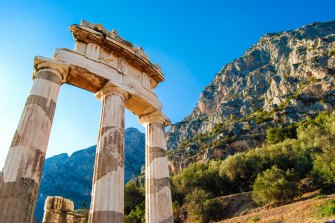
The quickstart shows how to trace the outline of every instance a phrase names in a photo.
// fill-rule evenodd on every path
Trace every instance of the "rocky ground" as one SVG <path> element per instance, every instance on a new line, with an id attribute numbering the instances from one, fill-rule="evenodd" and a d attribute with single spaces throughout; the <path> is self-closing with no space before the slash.
<path id="1" fill-rule="evenodd" d="M 243 215 L 225 220 L 219 223 L 244 223 L 248 222 L 271 223 L 279 223 L 283 222 L 288 223 L 321 223 L 325 222 L 329 220 L 335 220 L 335 216 L 322 217 L 318 215 L 318 206 L 322 205 L 326 201 L 331 199 L 335 199 L 335 194 L 327 196 L 316 196 L 312 194 L 307 194 L 306 197 L 299 200 L 293 203 L 287 205 L 276 207 L 271 208 L 271 207 L 258 208 L 244 213 Z"/>

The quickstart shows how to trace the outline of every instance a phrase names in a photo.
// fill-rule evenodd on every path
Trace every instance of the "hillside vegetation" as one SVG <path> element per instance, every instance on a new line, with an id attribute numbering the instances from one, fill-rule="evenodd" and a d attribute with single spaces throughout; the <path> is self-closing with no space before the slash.
<path id="1" fill-rule="evenodd" d="M 221 196 L 251 191 L 251 197 L 255 204 L 250 207 L 269 205 L 278 205 L 287 203 L 307 192 L 321 188 L 325 194 L 333 191 L 335 184 L 335 113 L 322 112 L 314 119 L 310 119 L 291 125 L 268 129 L 267 134 L 267 142 L 262 146 L 229 156 L 224 160 L 213 160 L 201 163 L 194 163 L 179 173 L 172 176 L 171 181 L 174 204 L 175 222 L 203 222 L 218 221 L 232 216 L 232 211 L 229 207 L 229 202 L 222 202 Z M 143 222 L 144 206 L 143 185 L 133 181 L 127 185 L 126 198 L 133 200 L 137 197 L 136 193 L 141 193 L 143 200 L 139 199 L 126 207 L 129 222 Z"/>

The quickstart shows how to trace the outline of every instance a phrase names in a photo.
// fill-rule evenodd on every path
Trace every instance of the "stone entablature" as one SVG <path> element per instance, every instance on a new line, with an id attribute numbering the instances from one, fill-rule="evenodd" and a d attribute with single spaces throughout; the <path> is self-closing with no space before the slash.
<path id="1" fill-rule="evenodd" d="M 162 105 L 153 91 L 156 86 L 165 79 L 158 65 L 152 64 L 144 53 L 143 50 L 132 45 L 125 44 L 129 42 L 124 40 L 114 31 L 110 32 L 106 30 L 100 25 L 96 25 L 82 21 L 81 25 L 72 25 L 70 28 L 76 42 L 75 50 L 65 49 L 56 49 L 53 59 L 40 57 L 36 57 L 34 63 L 35 67 L 39 67 L 41 63 L 50 63 L 57 64 L 68 70 L 66 77 L 64 82 L 91 92 L 96 94 L 108 82 L 127 91 L 132 96 L 125 103 L 125 107 L 138 116 L 142 116 L 153 112 L 162 110 Z"/>
<path id="2" fill-rule="evenodd" d="M 70 29 L 76 42 L 75 51 L 80 52 L 96 60 L 100 60 L 105 61 L 108 63 L 112 57 L 121 57 L 127 60 L 129 63 L 146 72 L 151 79 L 152 77 L 155 86 L 160 82 L 164 81 L 164 77 L 159 66 L 157 64 L 153 64 L 149 61 L 149 57 L 146 55 L 141 47 L 137 47 L 128 41 L 119 36 L 116 30 L 111 31 L 106 30 L 101 24 L 92 24 L 82 20 L 80 25 L 72 25 Z"/>
<path id="3" fill-rule="evenodd" d="M 83 214 L 75 213 L 74 210 L 74 205 L 72 201 L 58 196 L 52 197 L 54 196 L 48 196 L 45 202 L 44 212 L 43 223 L 84 223 L 86 219 L 84 218 L 86 218 Z"/>
<path id="4" fill-rule="evenodd" d="M 52 59 L 41 57 L 34 57 L 33 87 L 24 108 L 23 112 L 7 156 L 3 172 L 0 176 L 0 222 L 23 223 L 32 222 L 35 205 L 49 139 L 59 91 L 63 84 L 69 84 L 84 89 L 93 93 L 102 101 L 102 109 L 92 185 L 92 197 L 88 223 L 122 223 L 124 219 L 124 111 L 125 107 L 137 116 L 146 129 L 146 223 L 173 223 L 172 205 L 166 149 L 165 127 L 171 124 L 169 120 L 162 112 L 162 105 L 153 90 L 164 78 L 159 67 L 151 63 L 141 49 L 137 48 L 119 36 L 116 31 L 109 32 L 100 25 L 91 24 L 83 21 L 80 25 L 72 25 L 70 28 L 76 41 L 75 50 L 63 49 L 57 49 Z M 57 219 L 71 219 L 67 223 L 77 219 L 73 209 L 74 204 L 56 196 L 47 201 L 45 223 L 61 223 L 49 221 L 49 216 L 58 216 Z"/>

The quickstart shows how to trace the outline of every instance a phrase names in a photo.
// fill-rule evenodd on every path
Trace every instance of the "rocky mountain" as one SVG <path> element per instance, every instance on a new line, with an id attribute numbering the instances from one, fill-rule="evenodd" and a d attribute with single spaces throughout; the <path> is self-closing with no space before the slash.
<path id="1" fill-rule="evenodd" d="M 260 145 L 265 141 L 267 127 L 278 125 L 286 125 L 312 117 L 324 110 L 329 111 L 333 110 L 335 103 L 335 21 L 321 23 L 313 23 L 294 30 L 277 33 L 270 33 L 265 35 L 239 58 L 224 66 L 214 79 L 203 91 L 193 112 L 182 121 L 172 125 L 167 135 L 168 147 L 172 151 L 169 156 L 171 169 L 178 172 L 190 163 L 216 158 L 221 159 L 230 154 Z"/>
<path id="2" fill-rule="evenodd" d="M 71 199 L 75 205 L 75 209 L 82 208 L 82 206 L 85 202 L 87 208 L 89 208 L 91 196 L 92 180 L 94 165 L 96 146 L 74 152 L 70 157 L 66 153 L 54 156 L 46 159 L 42 175 L 41 184 L 39 191 L 37 204 L 35 210 L 35 217 L 41 222 L 44 210 L 44 203 L 47 196 L 62 196 Z M 144 164 L 145 156 L 145 134 L 134 128 L 128 128 L 125 132 L 125 182 L 140 174 L 141 168 Z"/>

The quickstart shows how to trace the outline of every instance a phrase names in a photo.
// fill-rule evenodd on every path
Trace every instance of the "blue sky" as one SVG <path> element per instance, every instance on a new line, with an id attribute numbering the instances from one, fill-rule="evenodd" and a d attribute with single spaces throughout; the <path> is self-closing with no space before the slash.
<path id="1" fill-rule="evenodd" d="M 163 103 L 164 111 L 173 122 L 180 121 L 192 111 L 202 90 L 225 64 L 240 56 L 262 36 L 266 33 L 294 29 L 315 21 L 327 21 L 335 19 L 335 0 L 303 1 L 286 0 L 276 1 L 253 0 L 249 1 L 216 1 L 212 0 L 202 1 L 125 1 L 84 1 L 59 0 L 55 1 L 31 1 L 0 0 L 0 105 L 0 167 L 3 165 L 10 143 L 32 84 L 33 59 L 35 55 L 51 57 L 56 48 L 74 48 L 74 43 L 68 28 L 71 24 L 80 23 L 81 19 L 102 24 L 108 29 L 117 29 L 120 35 L 138 46 L 142 46 L 152 61 L 160 64 L 167 80 L 156 88 L 156 92 Z M 96 144 L 101 107 L 101 103 L 92 94 L 68 85 L 63 85 L 58 100 L 47 156 L 66 152 L 70 154 L 74 151 Z M 143 131 L 143 127 L 137 122 L 137 118 L 128 112 L 126 118 L 126 127 L 134 126 Z"/>

